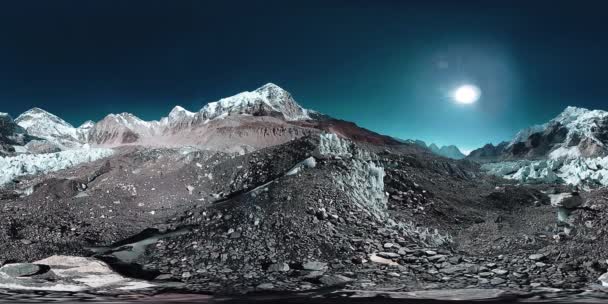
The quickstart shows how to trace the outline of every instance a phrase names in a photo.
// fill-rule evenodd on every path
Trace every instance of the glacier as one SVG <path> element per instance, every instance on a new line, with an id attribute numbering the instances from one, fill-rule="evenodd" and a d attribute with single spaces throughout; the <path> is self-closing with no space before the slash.
<path id="1" fill-rule="evenodd" d="M 509 161 L 483 164 L 480 168 L 490 174 L 525 183 L 563 183 L 578 186 L 608 186 L 608 157 L 601 157 L 591 158 L 577 157 L 575 158 L 566 158 L 539 160 L 527 160 Z"/>
<path id="2" fill-rule="evenodd" d="M 38 154 L 21 154 L 14 156 L 0 157 L 0 172 L 3 172 L 0 176 L 0 186 L 5 185 L 17 177 L 22 176 L 47 173 L 65 169 L 75 166 L 82 163 L 93 161 L 110 156 L 115 152 L 111 149 L 103 148 L 89 148 L 85 146 L 84 148 L 63 151 L 54 153 Z"/>

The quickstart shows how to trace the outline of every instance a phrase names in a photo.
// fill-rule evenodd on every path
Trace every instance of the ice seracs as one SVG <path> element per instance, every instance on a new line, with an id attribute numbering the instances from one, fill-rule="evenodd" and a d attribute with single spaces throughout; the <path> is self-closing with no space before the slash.
<path id="1" fill-rule="evenodd" d="M 27 175 L 41 174 L 60 170 L 72 167 L 79 164 L 96 160 L 109 156 L 113 154 L 113 150 L 109 149 L 91 149 L 86 146 L 83 148 L 64 151 L 54 153 L 36 154 L 22 154 L 14 156 L 0 157 L 0 183 L 0 187 L 17 177 Z"/>

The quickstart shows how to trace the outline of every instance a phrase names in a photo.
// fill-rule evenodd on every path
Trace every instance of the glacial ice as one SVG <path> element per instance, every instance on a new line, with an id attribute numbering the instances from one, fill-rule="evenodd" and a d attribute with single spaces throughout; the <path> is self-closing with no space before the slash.
<path id="1" fill-rule="evenodd" d="M 54 153 L 40 154 L 22 154 L 14 156 L 0 157 L 0 183 L 1 186 L 20 176 L 40 174 L 56 171 L 72 167 L 79 164 L 94 161 L 112 155 L 113 149 L 97 148 L 93 149 L 84 147 L 86 148 L 80 149 L 68 150 Z"/>

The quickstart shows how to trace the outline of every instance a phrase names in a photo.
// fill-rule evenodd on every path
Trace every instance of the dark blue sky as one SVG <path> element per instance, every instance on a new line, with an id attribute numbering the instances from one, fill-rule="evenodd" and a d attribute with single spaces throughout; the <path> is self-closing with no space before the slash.
<path id="1" fill-rule="evenodd" d="M 77 125 L 87 119 L 99 119 L 111 112 L 131 112 L 145 119 L 157 119 L 177 104 L 196 111 L 207 102 L 273 82 L 289 90 L 302 105 L 358 124 L 381 133 L 403 138 L 418 138 L 443 144 L 454 143 L 465 149 L 510 138 L 518 129 L 550 119 L 568 105 L 608 109 L 607 71 L 608 67 L 608 8 L 600 2 L 574 1 L 561 3 L 554 1 L 190 1 L 119 0 L 26 1 L 0 2 L 0 111 L 16 115 L 34 106 L 42 107 Z M 482 89 L 482 98 L 473 106 L 456 105 L 448 96 L 456 85 L 473 82 Z"/>

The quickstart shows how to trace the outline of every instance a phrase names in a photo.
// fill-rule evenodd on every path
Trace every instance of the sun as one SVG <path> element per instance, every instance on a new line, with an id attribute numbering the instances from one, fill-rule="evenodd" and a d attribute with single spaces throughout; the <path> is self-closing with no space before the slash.
<path id="1" fill-rule="evenodd" d="M 480 90 L 476 85 L 466 84 L 468 85 L 463 85 L 457 88 L 454 92 L 452 97 L 457 103 L 466 104 L 472 104 L 476 102 L 479 98 L 481 94 Z"/>

